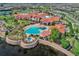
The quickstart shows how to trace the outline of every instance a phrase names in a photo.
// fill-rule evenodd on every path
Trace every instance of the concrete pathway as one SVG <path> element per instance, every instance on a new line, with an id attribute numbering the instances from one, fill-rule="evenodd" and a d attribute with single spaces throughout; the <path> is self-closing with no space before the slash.
<path id="1" fill-rule="evenodd" d="M 44 40 L 41 40 L 40 38 L 39 43 L 42 44 L 47 45 L 52 47 L 57 50 L 63 53 L 68 56 L 73 56 L 75 55 L 65 49 L 63 48 L 59 45 L 53 42 L 52 43 L 48 41 Z"/>

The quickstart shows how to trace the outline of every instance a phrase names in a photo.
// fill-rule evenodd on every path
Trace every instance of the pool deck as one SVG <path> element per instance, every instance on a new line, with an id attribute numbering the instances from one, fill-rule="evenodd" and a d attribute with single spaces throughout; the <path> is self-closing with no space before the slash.
<path id="1" fill-rule="evenodd" d="M 32 24 L 35 26 L 41 27 L 45 27 L 45 25 L 42 25 L 39 23 L 35 24 Z M 30 26 L 27 26 L 23 28 L 24 30 L 29 27 L 32 26 L 32 25 L 28 25 Z"/>

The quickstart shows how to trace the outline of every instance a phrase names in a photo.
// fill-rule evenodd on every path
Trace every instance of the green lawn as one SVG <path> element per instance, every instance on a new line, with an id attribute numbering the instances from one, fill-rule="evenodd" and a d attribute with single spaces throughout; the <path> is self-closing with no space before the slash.
<path id="1" fill-rule="evenodd" d="M 79 41 L 75 40 L 74 45 L 71 51 L 73 53 L 76 55 L 79 55 Z"/>

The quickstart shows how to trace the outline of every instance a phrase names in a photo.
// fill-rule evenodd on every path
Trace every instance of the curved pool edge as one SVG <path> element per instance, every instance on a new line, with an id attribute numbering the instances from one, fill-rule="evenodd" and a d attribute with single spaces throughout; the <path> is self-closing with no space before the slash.
<path id="1" fill-rule="evenodd" d="M 40 35 L 43 31 L 45 31 L 45 30 L 49 30 L 48 26 L 45 26 L 44 25 L 43 26 L 40 24 L 40 25 L 34 24 L 34 25 L 25 26 L 23 29 L 25 31 L 22 33 L 30 35 L 31 33 L 26 32 L 29 29 L 33 27 L 34 28 L 35 27 L 36 28 L 36 31 L 38 29 L 38 31 L 40 31 L 40 33 L 34 34 L 32 33 L 33 35 Z M 46 27 L 46 29 L 43 30 L 40 27 Z M 26 32 L 26 33 L 25 32 Z"/>
<path id="2" fill-rule="evenodd" d="M 33 48 L 38 44 L 38 40 L 35 40 L 35 41 L 28 44 L 26 44 L 26 43 L 22 41 L 20 42 L 20 46 L 23 48 L 28 48 L 26 49 Z"/>

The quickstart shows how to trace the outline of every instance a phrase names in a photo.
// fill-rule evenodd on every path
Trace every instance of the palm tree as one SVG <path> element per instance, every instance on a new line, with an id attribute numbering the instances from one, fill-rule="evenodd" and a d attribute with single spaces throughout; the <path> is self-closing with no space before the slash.
<path id="1" fill-rule="evenodd" d="M 59 39 L 59 31 L 56 29 L 52 29 L 51 32 L 50 40 L 52 41 L 56 41 L 57 39 L 58 37 Z"/>
<path id="2" fill-rule="evenodd" d="M 69 41 L 67 41 L 65 37 L 62 37 L 60 41 L 61 41 L 61 44 L 63 48 L 68 48 L 69 43 L 70 45 Z"/>

